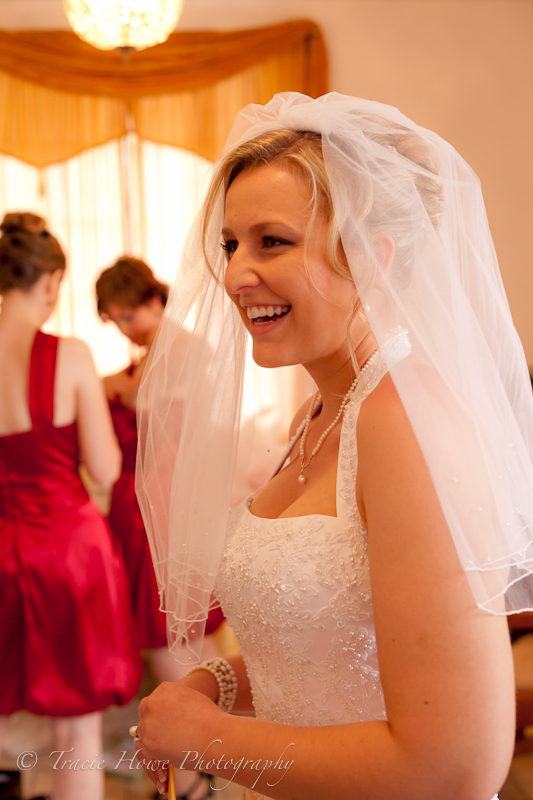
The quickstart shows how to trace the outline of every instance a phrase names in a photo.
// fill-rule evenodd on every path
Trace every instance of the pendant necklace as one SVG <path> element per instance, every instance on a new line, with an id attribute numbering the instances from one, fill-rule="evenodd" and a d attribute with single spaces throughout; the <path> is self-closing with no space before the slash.
<path id="1" fill-rule="evenodd" d="M 320 392 L 316 393 L 306 416 L 306 420 L 300 441 L 300 448 L 299 446 L 301 468 L 298 480 L 299 484 L 304 484 L 308 481 L 304 473 L 315 457 L 329 434 L 337 424 L 343 415 L 345 408 L 353 393 L 359 384 L 360 378 L 364 373 L 375 361 L 378 355 L 379 351 L 375 351 L 361 370 L 360 375 L 356 377 L 343 398 L 338 412 L 334 420 L 322 434 L 319 439 L 307 462 L 305 460 L 305 447 L 311 422 L 314 414 L 321 401 Z"/>

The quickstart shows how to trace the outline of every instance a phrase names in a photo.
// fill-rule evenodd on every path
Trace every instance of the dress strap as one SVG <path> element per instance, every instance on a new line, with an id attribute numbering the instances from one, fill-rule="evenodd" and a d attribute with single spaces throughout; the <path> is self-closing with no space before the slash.
<path id="1" fill-rule="evenodd" d="M 362 403 L 377 386 L 387 371 L 411 352 L 411 346 L 407 331 L 398 326 L 391 330 L 381 349 L 379 360 L 372 371 L 365 376 L 363 380 L 346 406 L 341 425 L 337 476 L 336 495 L 337 517 L 349 519 L 359 516 L 356 498 L 356 480 L 358 468 L 357 435 L 357 423 Z"/>
<path id="2" fill-rule="evenodd" d="M 353 396 L 346 405 L 341 424 L 336 489 L 336 499 L 337 517 L 352 520 L 354 516 L 358 517 L 356 494 L 356 481 L 358 466 L 357 435 L 357 423 L 362 403 L 374 389 L 387 371 L 387 367 L 382 358 L 375 368 L 358 387 Z"/>
<path id="3" fill-rule="evenodd" d="M 29 394 L 29 404 L 32 426 L 36 427 L 48 423 L 52 424 L 54 416 L 54 389 L 58 342 L 58 337 L 53 336 L 37 331 L 33 344 L 30 361 Z"/>

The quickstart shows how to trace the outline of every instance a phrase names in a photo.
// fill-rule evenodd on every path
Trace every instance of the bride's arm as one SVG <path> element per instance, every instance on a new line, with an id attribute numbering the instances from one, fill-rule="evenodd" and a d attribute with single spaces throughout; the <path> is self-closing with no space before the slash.
<path id="1" fill-rule="evenodd" d="M 494 617 L 476 608 L 418 445 L 391 381 L 387 381 L 375 390 L 362 406 L 358 427 L 359 467 L 357 492 L 367 525 L 378 654 L 388 720 L 327 727 L 297 727 L 223 714 L 209 699 L 176 684 L 173 691 L 158 695 L 159 689 L 142 703 L 139 730 L 148 752 L 184 768 L 202 768 L 280 800 L 322 800 L 326 797 L 350 800 L 490 800 L 505 779 L 512 754 L 514 731 L 514 695 L 512 665 L 505 617 Z"/>

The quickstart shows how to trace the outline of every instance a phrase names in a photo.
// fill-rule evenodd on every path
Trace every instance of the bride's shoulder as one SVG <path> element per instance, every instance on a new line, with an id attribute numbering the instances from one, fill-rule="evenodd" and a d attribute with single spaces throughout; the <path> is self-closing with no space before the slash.
<path id="1" fill-rule="evenodd" d="M 429 400 L 439 400 L 444 404 L 453 404 L 457 402 L 449 387 L 439 374 L 432 366 L 409 359 L 409 363 L 404 363 L 397 366 L 394 379 L 388 371 L 372 391 L 367 396 L 362 403 L 359 417 L 362 422 L 371 421 L 377 414 L 382 422 L 384 414 L 405 414 L 404 405 L 397 385 L 405 389 L 400 393 L 421 399 L 425 397 Z"/>
<path id="2" fill-rule="evenodd" d="M 357 502 L 363 523 L 368 531 L 371 524 L 369 509 L 378 509 L 385 491 L 389 508 L 399 509 L 406 496 L 431 494 L 431 482 L 426 461 L 413 427 L 418 413 L 425 414 L 424 408 L 414 409 L 410 406 L 407 412 L 400 392 L 392 378 L 388 374 L 362 403 L 357 422 L 357 446 L 358 462 L 356 486 Z M 441 380 L 431 369 L 421 367 L 412 378 L 423 388 L 419 397 L 437 397 Z M 412 514 L 419 513 L 417 507 Z M 433 407 L 433 403 L 429 402 L 429 408 Z"/>
<path id="3" fill-rule="evenodd" d="M 405 453 L 405 445 L 410 442 L 415 443 L 413 424 L 417 414 L 425 414 L 429 408 L 436 410 L 439 406 L 442 418 L 457 418 L 461 413 L 460 405 L 436 370 L 425 364 L 412 364 L 402 367 L 409 370 L 409 375 L 398 373 L 398 385 L 388 372 L 362 403 L 357 423 L 358 450 L 364 453 L 366 449 L 383 447 L 384 452 L 394 453 L 394 445 L 398 445 Z M 408 395 L 409 414 L 406 410 L 404 399 Z"/>

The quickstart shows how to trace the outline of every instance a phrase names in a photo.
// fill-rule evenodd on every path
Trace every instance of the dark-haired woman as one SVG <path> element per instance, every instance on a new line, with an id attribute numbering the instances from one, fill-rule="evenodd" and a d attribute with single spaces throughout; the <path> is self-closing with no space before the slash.
<path id="1" fill-rule="evenodd" d="M 77 471 L 80 459 L 96 483 L 110 487 L 120 472 L 120 456 L 104 396 L 87 346 L 79 340 L 46 335 L 40 330 L 55 307 L 66 260 L 56 239 L 48 232 L 42 219 L 30 213 L 7 214 L 0 228 L 0 292 L 2 299 L 0 322 L 0 626 L 0 744 L 4 736 L 9 715 L 20 709 L 52 717 L 56 751 L 63 754 L 54 773 L 54 799 L 58 800 L 103 799 L 101 728 L 101 711 L 111 704 L 129 702 L 138 688 L 141 666 L 131 635 L 133 623 L 124 568 L 114 548 L 107 525 L 88 496 Z M 95 768 L 70 769 L 65 759 L 96 762 Z"/>
<path id="2" fill-rule="evenodd" d="M 142 348 L 142 357 L 138 363 L 133 363 L 121 372 L 106 377 L 104 381 L 116 434 L 123 454 L 122 472 L 113 487 L 108 521 L 122 552 L 128 575 L 139 643 L 144 650 L 155 678 L 159 681 L 175 681 L 180 679 L 186 670 L 176 660 L 168 648 L 165 614 L 159 609 L 160 601 L 150 552 L 143 522 L 135 492 L 135 471 L 137 444 L 136 404 L 138 391 L 148 353 L 155 337 L 168 297 L 168 286 L 158 281 L 146 263 L 133 257 L 123 256 L 101 274 L 96 284 L 97 308 L 102 319 L 112 321 L 130 341 Z M 181 771 L 176 776 L 177 791 L 192 800 L 205 797 L 209 785 L 195 773 Z M 210 613 L 206 633 L 213 633 L 225 618 L 218 607 Z M 204 649 L 211 657 L 219 655 L 214 641 L 208 636 Z"/>

